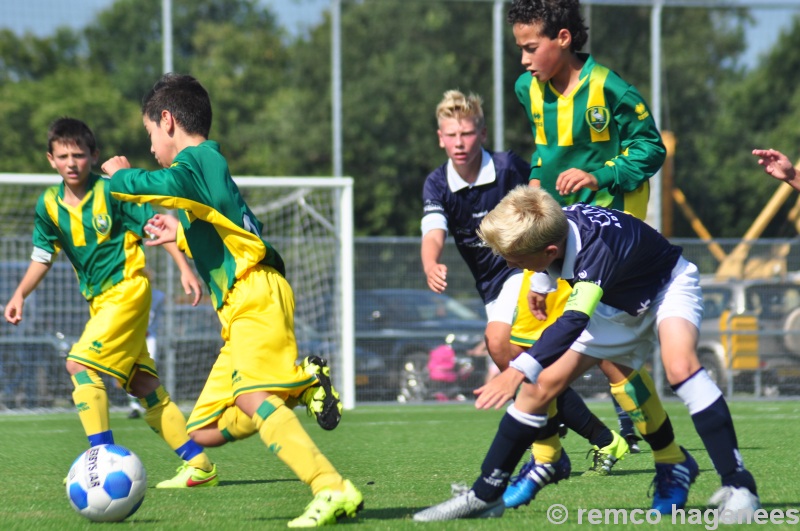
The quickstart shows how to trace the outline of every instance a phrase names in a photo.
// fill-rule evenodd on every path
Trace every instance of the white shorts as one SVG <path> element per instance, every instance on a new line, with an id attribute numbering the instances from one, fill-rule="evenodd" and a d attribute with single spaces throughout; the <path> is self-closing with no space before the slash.
<path id="1" fill-rule="evenodd" d="M 501 322 L 512 325 L 519 295 L 522 283 L 523 277 L 522 271 L 513 274 L 507 278 L 497 298 L 485 305 L 487 318 L 487 322 Z"/>
<path id="2" fill-rule="evenodd" d="M 585 355 L 600 359 L 606 359 L 637 370 L 647 361 L 658 346 L 658 325 L 665 319 L 671 317 L 680 317 L 692 323 L 699 329 L 703 314 L 702 293 L 699 283 L 699 274 L 696 265 L 681 257 L 673 270 L 670 281 L 661 289 L 652 305 L 644 314 L 633 316 L 623 311 L 601 303 L 597 307 L 587 327 L 570 348 Z"/>

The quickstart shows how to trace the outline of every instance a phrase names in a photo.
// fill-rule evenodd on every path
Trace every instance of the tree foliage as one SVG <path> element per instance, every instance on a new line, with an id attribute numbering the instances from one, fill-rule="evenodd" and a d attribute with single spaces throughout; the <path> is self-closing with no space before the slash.
<path id="1" fill-rule="evenodd" d="M 423 178 L 446 159 L 437 142 L 434 110 L 444 91 L 454 88 L 482 94 L 490 132 L 493 126 L 492 3 L 480 2 L 385 0 L 342 2 L 343 169 L 354 178 L 356 232 L 362 235 L 418 235 Z M 740 64 L 748 15 L 744 10 L 673 8 L 663 10 L 663 106 L 660 126 L 676 133 L 675 181 L 714 236 L 741 236 L 776 187 L 763 176 L 749 153 L 757 145 L 797 152 L 800 112 L 800 29 L 798 21 L 756 69 L 747 72 Z M 220 141 L 234 173 L 240 175 L 332 175 L 331 32 L 329 16 L 306 34 L 292 37 L 277 25 L 275 15 L 257 0 L 173 0 L 174 70 L 194 74 L 209 89 L 214 107 L 213 138 Z M 6 127 L 0 138 L 0 171 L 51 171 L 43 155 L 47 124 L 61 115 L 83 118 L 96 130 L 104 155 L 127 154 L 136 165 L 154 166 L 139 114 L 140 99 L 162 72 L 161 0 L 116 0 L 81 32 L 63 28 L 45 38 L 0 31 L 0 107 Z M 599 62 L 613 68 L 650 99 L 650 9 L 593 5 L 590 19 L 590 50 Z M 505 146 L 528 158 L 533 150 L 528 123 L 514 95 L 512 85 L 522 70 L 510 27 L 503 22 L 503 44 Z M 694 236 L 687 222 L 676 214 L 675 236 Z M 776 221 L 765 235 L 787 234 L 785 225 Z"/>

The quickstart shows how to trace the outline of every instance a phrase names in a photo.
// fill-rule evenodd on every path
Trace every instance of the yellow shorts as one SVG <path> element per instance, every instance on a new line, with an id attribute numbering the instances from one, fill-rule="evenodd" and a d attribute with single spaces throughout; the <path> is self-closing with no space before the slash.
<path id="1" fill-rule="evenodd" d="M 116 378 L 124 389 L 128 389 L 128 383 L 135 370 L 142 370 L 157 377 L 155 363 L 147 350 L 146 339 L 151 301 L 151 293 L 148 279 L 142 275 L 122 281 L 90 301 L 90 317 L 79 340 L 73 345 L 67 359 L 71 360 Z"/>
<path id="2" fill-rule="evenodd" d="M 294 330 L 294 294 L 287 281 L 273 268 L 260 265 L 251 269 L 236 281 L 224 305 L 217 311 L 222 324 L 223 346 L 187 422 L 187 429 L 191 432 L 216 421 L 228 407 L 232 406 L 238 395 L 251 392 L 265 391 L 285 399 L 290 396 L 298 396 L 307 388 L 316 383 L 316 377 L 305 374 L 296 363 L 298 354 Z"/>
<path id="3" fill-rule="evenodd" d="M 531 271 L 525 270 L 515 312 L 511 333 L 511 343 L 525 347 L 530 347 L 538 340 L 544 330 L 554 322 L 563 312 L 566 303 L 572 290 L 571 286 L 561 278 L 557 280 L 557 291 L 547 295 L 546 303 L 547 319 L 543 322 L 533 316 L 528 307 L 527 296 L 530 286 Z"/>

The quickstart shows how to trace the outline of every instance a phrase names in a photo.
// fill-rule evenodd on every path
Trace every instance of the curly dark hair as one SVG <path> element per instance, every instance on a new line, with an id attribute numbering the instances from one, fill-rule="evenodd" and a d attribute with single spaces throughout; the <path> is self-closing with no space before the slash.
<path id="1" fill-rule="evenodd" d="M 575 52 L 581 50 L 588 40 L 588 28 L 585 24 L 581 13 L 579 0 L 513 0 L 507 15 L 507 22 L 512 25 L 519 23 L 527 25 L 542 23 L 542 34 L 551 39 L 555 38 L 561 29 L 567 29 L 572 35 L 571 51 Z"/>

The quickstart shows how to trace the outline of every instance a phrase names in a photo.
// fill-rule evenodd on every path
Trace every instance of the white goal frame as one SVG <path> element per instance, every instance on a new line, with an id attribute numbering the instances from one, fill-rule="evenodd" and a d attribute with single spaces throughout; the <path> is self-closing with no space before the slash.
<path id="1" fill-rule="evenodd" d="M 340 313 L 338 322 L 338 361 L 339 370 L 333 373 L 334 383 L 341 391 L 343 407 L 347 409 L 354 409 L 356 400 L 355 375 L 354 305 L 354 252 L 353 241 L 354 233 L 353 210 L 353 179 L 348 177 L 282 177 L 238 176 L 233 178 L 240 189 L 254 188 L 269 189 L 269 188 L 326 189 L 333 191 L 335 204 L 333 208 L 335 219 L 329 220 L 320 215 L 314 218 L 329 229 L 338 242 L 338 255 L 336 259 L 337 276 L 334 297 L 338 300 L 334 306 Z M 0 185 L 52 185 L 60 183 L 61 179 L 58 175 L 44 174 L 28 174 L 0 173 Z M 176 383 L 176 375 L 174 370 L 174 357 L 167 352 L 166 357 L 163 361 L 166 365 L 165 387 L 171 391 Z M 173 268 L 167 268 L 167 275 L 173 274 Z M 298 201 L 303 202 L 302 194 L 298 194 Z M 269 241 L 268 226 L 265 237 Z M 254 205 L 248 205 L 253 209 Z"/>

